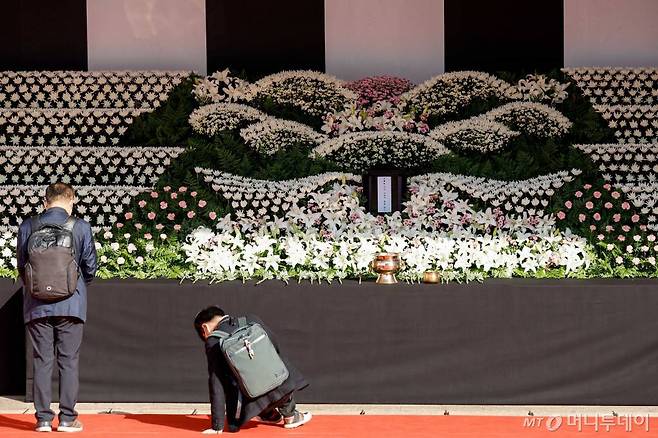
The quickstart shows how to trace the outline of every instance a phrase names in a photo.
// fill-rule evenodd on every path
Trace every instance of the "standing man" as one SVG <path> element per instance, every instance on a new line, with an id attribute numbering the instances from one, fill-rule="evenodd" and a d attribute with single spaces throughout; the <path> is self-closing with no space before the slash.
<path id="1" fill-rule="evenodd" d="M 90 223 L 72 216 L 75 194 L 71 186 L 64 183 L 54 183 L 46 188 L 44 204 L 45 210 L 41 215 L 24 220 L 19 229 L 17 243 L 17 262 L 19 274 L 23 284 L 24 320 L 33 349 L 33 395 L 36 412 L 36 432 L 50 432 L 55 414 L 50 407 L 52 396 L 51 386 L 53 366 L 56 358 L 59 374 L 59 393 L 60 407 L 58 432 L 78 432 L 84 430 L 75 410 L 79 388 L 79 356 L 87 307 L 87 294 L 86 285 L 92 281 L 97 269 L 96 251 Z"/>

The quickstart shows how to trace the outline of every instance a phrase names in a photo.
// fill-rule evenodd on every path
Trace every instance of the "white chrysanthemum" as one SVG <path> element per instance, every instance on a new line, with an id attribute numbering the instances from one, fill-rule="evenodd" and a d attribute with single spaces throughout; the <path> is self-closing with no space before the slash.
<path id="1" fill-rule="evenodd" d="M 483 118 L 501 123 L 513 129 L 532 136 L 551 138 L 564 135 L 569 131 L 572 126 L 571 121 L 558 111 L 546 105 L 530 102 L 512 102 L 492 110 L 480 116 Z"/>
<path id="2" fill-rule="evenodd" d="M 275 153 L 279 150 L 285 149 L 296 144 L 317 145 L 327 140 L 327 136 L 317 132 L 306 125 L 299 123 L 270 117 L 265 120 L 248 126 L 240 131 L 240 135 L 245 141 L 249 145 L 263 155 L 271 155 Z"/>
<path id="3" fill-rule="evenodd" d="M 449 153 L 448 149 L 438 142 L 426 136 L 401 132 L 381 132 L 366 131 L 346 134 L 331 140 L 327 141 L 314 149 L 310 155 L 325 158 L 356 171 L 360 171 L 379 166 L 391 166 L 399 168 L 413 168 L 435 159 L 439 156 Z"/>
<path id="4" fill-rule="evenodd" d="M 193 111 L 189 118 L 189 123 L 196 132 L 204 135 L 213 136 L 221 131 L 235 129 L 245 124 L 257 121 L 262 121 L 268 119 L 267 115 L 254 108 L 244 105 L 232 103 L 218 103 L 203 106 Z"/>
<path id="5" fill-rule="evenodd" d="M 472 118 L 461 121 L 451 122 L 440 125 L 430 132 L 431 137 L 451 148 L 475 151 L 485 153 L 497 151 L 506 147 L 513 138 L 519 136 L 518 132 L 512 130 L 497 122 L 482 118 Z"/>

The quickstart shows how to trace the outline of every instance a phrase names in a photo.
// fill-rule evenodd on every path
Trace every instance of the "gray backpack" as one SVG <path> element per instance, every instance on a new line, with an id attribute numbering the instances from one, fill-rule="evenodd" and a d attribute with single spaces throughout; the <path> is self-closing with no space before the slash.
<path id="1" fill-rule="evenodd" d="M 33 217 L 32 222 L 32 232 L 27 243 L 27 250 L 28 260 L 25 266 L 24 285 L 28 292 L 33 298 L 46 302 L 56 302 L 72 296 L 76 290 L 78 278 L 78 266 L 76 261 L 75 246 L 73 230 L 76 221 L 75 217 L 69 217 L 64 224 L 42 223 L 39 217 Z"/>
<path id="2" fill-rule="evenodd" d="M 218 330 L 214 331 L 210 336 L 221 339 L 219 345 L 230 368 L 244 394 L 251 398 L 256 398 L 280 386 L 288 378 L 289 373 L 286 367 L 264 329 L 257 323 L 247 323 L 246 317 L 239 317 L 238 322 L 238 328 L 231 334 Z"/>

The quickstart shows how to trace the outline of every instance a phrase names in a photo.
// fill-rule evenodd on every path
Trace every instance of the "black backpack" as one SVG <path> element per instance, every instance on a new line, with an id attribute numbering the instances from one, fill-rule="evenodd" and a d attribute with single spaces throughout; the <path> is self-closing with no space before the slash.
<path id="1" fill-rule="evenodd" d="M 78 266 L 76 261 L 75 246 L 73 231 L 76 220 L 72 215 L 62 224 L 42 223 L 38 216 L 31 219 L 32 231 L 27 243 L 27 250 L 28 260 L 25 267 L 24 284 L 31 296 L 36 299 L 46 302 L 56 302 L 67 298 L 75 294 L 78 278 Z"/>

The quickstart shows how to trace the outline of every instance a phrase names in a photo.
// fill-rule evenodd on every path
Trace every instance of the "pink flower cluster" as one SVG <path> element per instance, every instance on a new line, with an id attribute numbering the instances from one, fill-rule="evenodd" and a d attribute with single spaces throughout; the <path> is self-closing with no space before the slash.
<path id="1" fill-rule="evenodd" d="M 357 93 L 359 97 L 358 100 L 358 105 L 364 107 L 369 106 L 378 101 L 388 101 L 394 103 L 398 103 L 399 97 L 413 87 L 413 83 L 407 79 L 390 76 L 374 76 L 347 83 L 345 87 Z"/>
<path id="2" fill-rule="evenodd" d="M 161 191 L 151 191 L 144 199 L 140 199 L 137 204 L 140 210 L 123 214 L 127 224 L 129 222 L 138 230 L 155 228 L 158 232 L 165 228 L 165 224 L 172 227 L 174 231 L 180 231 L 184 222 L 195 218 L 208 204 L 206 200 L 198 198 L 198 193 L 194 191 L 188 191 L 188 187 L 182 186 L 175 190 L 166 185 Z M 203 214 L 213 221 L 217 219 L 217 212 L 211 211 Z M 123 228 L 125 224 L 117 221 L 114 225 L 118 228 Z"/>

